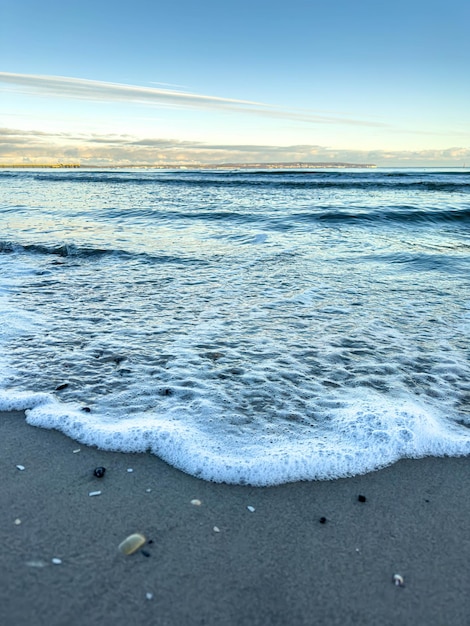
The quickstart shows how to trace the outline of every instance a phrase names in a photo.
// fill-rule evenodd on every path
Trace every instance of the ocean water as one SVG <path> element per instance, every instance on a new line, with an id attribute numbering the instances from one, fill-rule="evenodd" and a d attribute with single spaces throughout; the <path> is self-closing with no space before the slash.
<path id="1" fill-rule="evenodd" d="M 120 451 L 150 451 L 184 471 L 207 480 L 266 486 L 298 480 L 328 479 L 368 472 L 406 457 L 470 455 L 470 174 L 464 170 L 179 171 L 133 170 L 0 170 L 0 409 L 25 409 L 29 424 L 58 429 L 82 443 Z"/>

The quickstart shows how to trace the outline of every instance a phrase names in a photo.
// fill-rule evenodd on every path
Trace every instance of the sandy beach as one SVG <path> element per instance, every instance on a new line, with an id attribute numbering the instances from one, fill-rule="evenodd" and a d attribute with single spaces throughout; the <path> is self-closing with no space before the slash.
<path id="1" fill-rule="evenodd" d="M 0 417 L 2 478 L 0 520 L 3 560 L 0 576 L 0 622 L 3 626 L 156 624 L 160 626 L 193 625 L 391 625 L 399 624 L 457 626 L 470 623 L 470 474 L 468 458 L 405 460 L 378 472 L 330 482 L 295 483 L 267 489 L 209 483 L 184 474 L 151 455 L 111 453 L 80 445 L 61 434 L 28 426 L 21 413 L 1 413 Z M 144 534 L 148 541 L 138 552 L 126 557 L 117 550 L 121 541 L 135 531 Z M 107 468 L 103 479 L 92 475 L 97 465 Z M 394 585 L 393 575 L 403 576 L 404 587 Z"/>

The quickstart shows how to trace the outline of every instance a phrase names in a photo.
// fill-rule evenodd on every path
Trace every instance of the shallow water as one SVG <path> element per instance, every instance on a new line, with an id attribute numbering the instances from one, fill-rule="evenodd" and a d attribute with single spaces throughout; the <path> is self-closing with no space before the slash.
<path id="1" fill-rule="evenodd" d="M 464 171 L 374 170 L 287 172 L 36 171 L 0 171 L 0 215 L 1 383 L 0 408 L 28 408 L 29 423 L 62 430 L 81 442 L 124 451 L 150 450 L 185 471 L 210 480 L 268 485 L 302 479 L 330 478 L 366 472 L 406 456 L 470 454 L 470 175 Z"/>

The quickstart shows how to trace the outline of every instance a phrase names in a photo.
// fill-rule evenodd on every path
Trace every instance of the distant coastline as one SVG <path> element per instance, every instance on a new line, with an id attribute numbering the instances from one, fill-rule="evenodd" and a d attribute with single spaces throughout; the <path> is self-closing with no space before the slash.
<path id="1" fill-rule="evenodd" d="M 277 162 L 273 163 L 231 163 L 209 164 L 176 164 L 172 163 L 162 164 L 134 164 L 82 165 L 79 163 L 65 163 L 45 164 L 41 163 L 5 164 L 0 164 L 0 168 L 5 169 L 47 169 L 51 168 L 55 169 L 62 168 L 74 169 L 83 167 L 85 169 L 160 169 L 195 170 L 258 169 L 274 169 L 278 170 L 295 169 L 322 169 L 373 168 L 378 167 L 374 164 L 363 164 L 339 162 L 320 162 L 316 163 L 310 162 Z"/>

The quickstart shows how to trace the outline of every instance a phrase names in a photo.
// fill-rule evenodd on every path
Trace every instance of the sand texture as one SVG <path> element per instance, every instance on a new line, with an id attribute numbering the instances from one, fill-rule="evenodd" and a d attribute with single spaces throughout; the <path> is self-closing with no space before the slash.
<path id="1" fill-rule="evenodd" d="M 405 460 L 376 473 L 329 482 L 295 483 L 267 489 L 208 483 L 181 473 L 154 456 L 104 452 L 78 444 L 59 433 L 27 426 L 22 413 L 1 413 L 0 420 L 1 509 L 0 625 L 4 626 L 147 625 L 169 626 L 334 625 L 430 625 L 457 626 L 470 624 L 470 475 L 469 458 Z M 150 541 L 129 557 L 119 552 L 117 547 L 128 535 L 141 532 Z M 107 468 L 103 478 L 93 477 L 93 471 L 98 465 Z M 403 576 L 405 587 L 393 585 L 394 573 Z"/>

